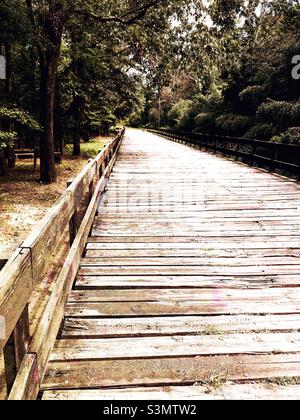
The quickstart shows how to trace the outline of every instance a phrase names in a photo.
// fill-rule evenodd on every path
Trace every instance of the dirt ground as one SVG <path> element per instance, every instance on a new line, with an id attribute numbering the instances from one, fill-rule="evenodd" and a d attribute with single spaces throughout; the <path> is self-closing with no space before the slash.
<path id="1" fill-rule="evenodd" d="M 8 259 L 17 247 L 24 241 L 31 231 L 36 223 L 45 215 L 47 211 L 55 202 L 65 190 L 67 181 L 77 175 L 87 163 L 89 157 L 93 157 L 109 142 L 108 138 L 99 138 L 94 141 L 82 145 L 83 158 L 74 158 L 70 156 L 66 156 L 61 164 L 57 166 L 58 179 L 56 184 L 48 185 L 43 185 L 38 182 L 39 174 L 39 168 L 33 174 L 33 160 L 27 160 L 17 161 L 16 168 L 10 172 L 7 178 L 0 177 L 0 260 Z"/>

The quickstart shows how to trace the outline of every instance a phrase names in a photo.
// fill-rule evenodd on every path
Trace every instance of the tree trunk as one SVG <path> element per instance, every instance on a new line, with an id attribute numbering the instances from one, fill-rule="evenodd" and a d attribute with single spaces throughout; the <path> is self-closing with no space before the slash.
<path id="1" fill-rule="evenodd" d="M 62 155 L 60 156 L 64 156 L 64 141 L 63 128 L 62 123 L 60 119 L 61 110 L 60 101 L 60 94 L 56 88 L 55 106 L 54 113 L 54 131 L 56 150 L 57 151 Z"/>
<path id="2" fill-rule="evenodd" d="M 6 176 L 7 174 L 7 169 L 8 167 L 7 160 L 6 156 L 5 151 L 0 149 L 0 176 Z"/>
<path id="3" fill-rule="evenodd" d="M 16 164 L 16 160 L 15 151 L 13 147 L 9 147 L 7 151 L 8 167 L 12 169 L 15 168 Z"/>
<path id="4" fill-rule="evenodd" d="M 54 157 L 54 111 L 56 87 L 56 80 L 61 49 L 63 30 L 66 17 L 65 12 L 65 2 L 59 1 L 47 1 L 48 9 L 42 10 L 36 13 L 31 0 L 26 0 L 26 6 L 28 11 L 28 15 L 35 32 L 40 32 L 37 42 L 40 62 L 40 120 L 42 129 L 42 133 L 40 137 L 40 180 L 45 183 L 51 183 L 56 181 L 56 171 Z"/>
<path id="5" fill-rule="evenodd" d="M 58 51 L 50 50 L 41 55 L 40 60 L 41 79 L 40 84 L 41 117 L 41 124 L 43 131 L 40 137 L 40 180 L 44 183 L 49 184 L 56 181 L 56 171 L 54 157 L 54 115 L 55 93 L 56 79 L 60 47 Z"/>
<path id="6" fill-rule="evenodd" d="M 73 141 L 73 156 L 77 157 L 81 155 L 81 148 L 80 135 L 77 129 L 74 134 Z"/>

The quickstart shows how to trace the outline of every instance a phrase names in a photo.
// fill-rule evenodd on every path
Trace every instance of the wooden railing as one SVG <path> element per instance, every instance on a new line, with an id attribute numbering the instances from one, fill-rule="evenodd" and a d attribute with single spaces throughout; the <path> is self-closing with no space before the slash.
<path id="1" fill-rule="evenodd" d="M 63 319 L 66 300 L 75 279 L 83 251 L 96 213 L 99 200 L 104 191 L 109 176 L 113 168 L 121 142 L 124 136 L 124 130 L 94 159 L 90 162 L 72 183 L 34 231 L 15 252 L 0 273 L 0 399 L 33 399 L 37 397 L 48 359 Z M 52 266 L 57 263 L 58 255 L 62 262 L 54 277 Z M 42 299 L 37 298 L 48 284 L 51 283 Z M 43 310 L 40 309 L 41 301 Z"/>
<path id="2" fill-rule="evenodd" d="M 225 157 L 230 157 L 236 160 L 240 160 L 252 166 L 259 165 L 273 172 L 277 170 L 281 170 L 300 177 L 300 146 L 287 144 L 276 143 L 250 139 L 201 134 L 188 132 L 180 132 L 171 130 L 155 129 L 151 129 L 150 132 L 157 134 L 178 142 L 182 142 L 199 147 L 203 150 L 221 154 Z"/>

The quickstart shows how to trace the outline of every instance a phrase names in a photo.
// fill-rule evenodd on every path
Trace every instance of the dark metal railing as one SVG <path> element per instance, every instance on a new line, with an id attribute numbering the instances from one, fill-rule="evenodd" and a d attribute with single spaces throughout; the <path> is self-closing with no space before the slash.
<path id="1" fill-rule="evenodd" d="M 149 129 L 148 131 L 178 142 L 184 142 L 191 145 L 197 146 L 206 151 L 210 151 L 214 153 L 220 153 L 225 157 L 235 158 L 236 162 L 240 160 L 252 166 L 260 166 L 273 172 L 280 170 L 295 175 L 300 179 L 300 145 L 294 145 L 277 143 L 250 139 L 195 133 L 161 129 Z"/>

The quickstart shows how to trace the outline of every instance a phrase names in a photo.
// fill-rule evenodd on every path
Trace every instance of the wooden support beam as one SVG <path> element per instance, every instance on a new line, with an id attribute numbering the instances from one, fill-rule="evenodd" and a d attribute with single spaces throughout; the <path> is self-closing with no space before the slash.
<path id="1" fill-rule="evenodd" d="M 28 349 L 30 339 L 29 324 L 29 305 L 27 304 L 14 330 L 14 343 L 15 357 L 16 367 L 17 371 L 18 371 L 22 363 L 24 357 Z"/>
<path id="2" fill-rule="evenodd" d="M 6 400 L 8 396 L 6 380 L 5 366 L 4 355 L 2 350 L 0 353 L 0 400 Z"/>

